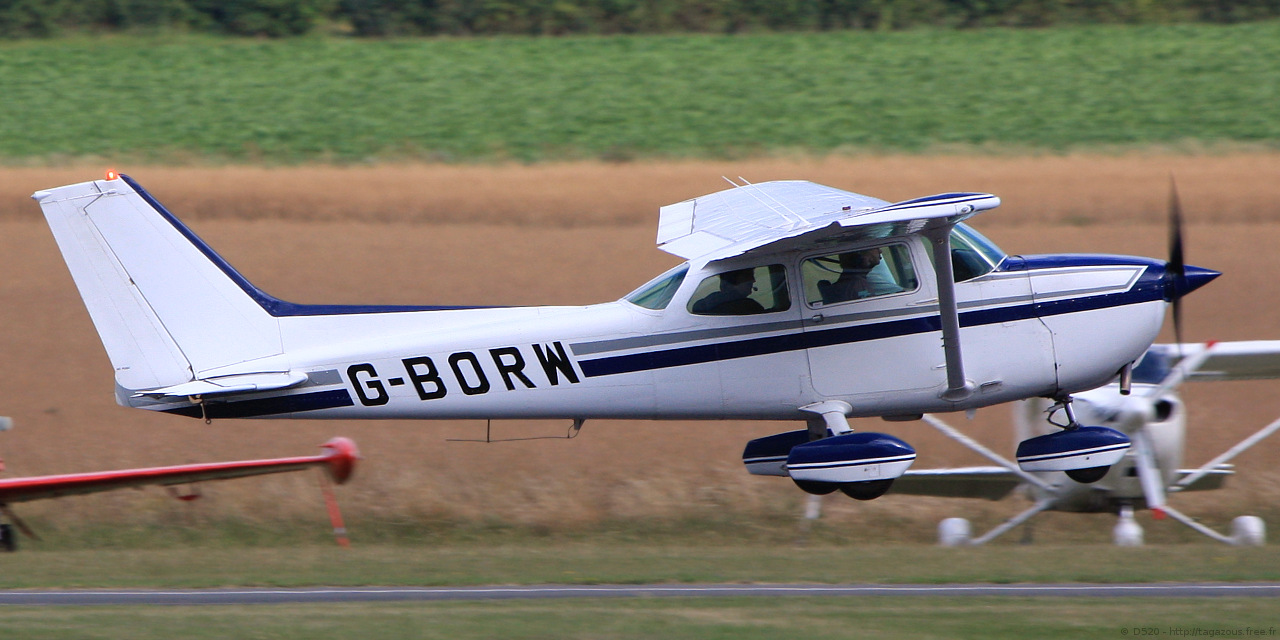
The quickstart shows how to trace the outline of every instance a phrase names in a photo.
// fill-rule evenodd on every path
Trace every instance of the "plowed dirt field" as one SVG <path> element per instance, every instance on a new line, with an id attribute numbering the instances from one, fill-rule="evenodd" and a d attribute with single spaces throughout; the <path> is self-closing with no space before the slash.
<path id="1" fill-rule="evenodd" d="M 1280 338 L 1280 154 L 1217 155 L 863 157 L 712 162 L 504 166 L 242 167 L 130 168 L 126 170 L 263 290 L 287 300 L 310 303 L 582 304 L 616 299 L 677 261 L 653 247 L 658 207 L 726 187 L 721 175 L 751 180 L 806 179 L 891 200 L 954 190 L 990 191 L 1004 198 L 1003 206 L 974 220 L 976 226 L 1011 253 L 1074 251 L 1164 256 L 1170 175 L 1175 177 L 1187 220 L 1187 261 L 1225 272 L 1218 281 L 1186 299 L 1184 336 L 1190 341 Z M 366 459 L 343 496 L 351 518 L 494 521 L 556 527 L 621 519 L 730 514 L 747 517 L 799 513 L 803 499 L 786 480 L 749 477 L 738 460 L 745 440 L 793 427 L 781 423 L 589 422 L 578 439 L 478 444 L 445 440 L 484 437 L 484 422 L 201 421 L 119 408 L 113 401 L 111 367 L 30 192 L 101 176 L 97 166 L 62 169 L 0 168 L 0 355 L 0 414 L 14 416 L 18 428 L 0 437 L 9 476 L 307 453 L 333 434 L 356 438 Z M 1187 464 L 1199 464 L 1280 415 L 1280 381 L 1194 384 L 1186 389 L 1192 417 Z M 829 497 L 828 517 L 870 533 L 904 523 L 926 530 L 936 518 L 963 513 L 994 521 L 1024 507 L 1017 499 L 991 505 L 892 496 L 870 504 Z M 1266 514 L 1280 497 L 1280 440 L 1273 440 L 1236 459 L 1241 474 L 1215 495 L 1176 497 L 1184 511 L 1221 520 L 1246 512 Z M 320 510 L 313 477 L 250 479 L 207 487 L 205 511 L 265 519 Z M 152 490 L 49 502 L 26 510 L 53 519 L 178 518 L 186 507 Z M 920 423 L 888 424 L 868 420 L 858 427 L 894 431 L 921 451 L 917 468 L 983 463 Z M 997 407 L 949 419 L 1002 453 L 1012 451 L 1007 409 Z M 496 422 L 494 437 L 564 435 L 568 424 Z"/>

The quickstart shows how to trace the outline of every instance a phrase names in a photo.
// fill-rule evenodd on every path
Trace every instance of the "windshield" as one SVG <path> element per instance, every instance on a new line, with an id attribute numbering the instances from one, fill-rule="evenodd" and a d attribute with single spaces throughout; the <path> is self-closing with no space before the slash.
<path id="1" fill-rule="evenodd" d="M 678 266 L 652 280 L 623 298 L 627 301 L 641 307 L 654 310 L 665 309 L 683 281 L 689 268 L 687 263 Z"/>
<path id="2" fill-rule="evenodd" d="M 989 273 L 1004 260 L 1007 255 L 988 239 L 969 226 L 962 223 L 954 226 L 950 239 L 954 282 L 962 282 Z M 933 243 L 925 243 L 932 259 Z"/>
<path id="3" fill-rule="evenodd" d="M 980 254 L 986 262 L 990 263 L 993 267 L 997 266 L 1003 261 L 1007 254 L 990 240 L 968 225 L 961 223 L 954 227 L 951 241 L 953 248 L 962 248 Z"/>

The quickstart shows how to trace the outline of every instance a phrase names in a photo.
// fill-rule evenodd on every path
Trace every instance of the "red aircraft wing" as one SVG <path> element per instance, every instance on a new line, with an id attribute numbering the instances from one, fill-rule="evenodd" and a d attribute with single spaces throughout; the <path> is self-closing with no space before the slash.
<path id="1" fill-rule="evenodd" d="M 0 480 L 0 505 L 73 495 L 86 494 L 147 485 L 177 485 L 209 480 L 226 479 L 294 471 L 316 466 L 326 467 L 331 478 L 337 483 L 343 483 L 350 477 L 359 454 L 353 441 L 338 437 L 323 444 L 324 453 L 316 456 L 210 463 L 101 472 L 19 478 Z"/>

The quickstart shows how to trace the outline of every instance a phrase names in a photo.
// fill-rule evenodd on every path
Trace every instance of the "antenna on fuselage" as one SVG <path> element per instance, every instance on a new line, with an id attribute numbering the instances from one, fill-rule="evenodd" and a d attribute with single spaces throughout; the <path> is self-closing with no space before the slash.
<path id="1" fill-rule="evenodd" d="M 462 442 L 492 444 L 494 443 L 528 441 L 535 440 L 571 440 L 578 436 L 586 420 L 579 418 L 573 420 L 565 436 L 534 436 L 510 438 L 492 438 L 492 419 L 486 420 L 486 433 L 484 439 L 455 438 L 446 438 L 445 442 Z"/>

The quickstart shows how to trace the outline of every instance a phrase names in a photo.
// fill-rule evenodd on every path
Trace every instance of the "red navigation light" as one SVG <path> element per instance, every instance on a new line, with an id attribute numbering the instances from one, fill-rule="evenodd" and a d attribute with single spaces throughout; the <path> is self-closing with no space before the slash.
<path id="1" fill-rule="evenodd" d="M 110 169 L 106 171 L 106 178 L 108 181 L 115 180 L 120 176 L 115 170 Z"/>

